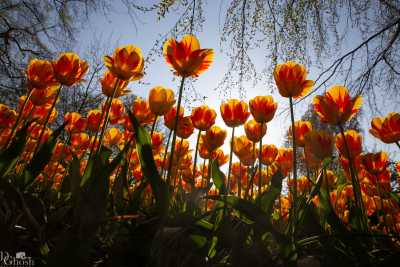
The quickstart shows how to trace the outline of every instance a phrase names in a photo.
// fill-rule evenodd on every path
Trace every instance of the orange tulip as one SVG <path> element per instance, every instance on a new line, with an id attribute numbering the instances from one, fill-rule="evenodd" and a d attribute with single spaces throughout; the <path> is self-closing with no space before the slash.
<path id="1" fill-rule="evenodd" d="M 385 143 L 392 143 L 399 142 L 400 140 L 400 115 L 399 113 L 391 112 L 385 117 L 378 117 L 374 118 L 371 122 L 371 128 L 369 131 L 371 134 Z"/>
<path id="2" fill-rule="evenodd" d="M 262 146 L 261 156 L 261 160 L 262 164 L 268 165 L 272 164 L 275 160 L 278 153 L 278 150 L 276 146 L 272 144 L 267 144 Z"/>
<path id="3" fill-rule="evenodd" d="M 319 158 L 313 154 L 312 150 L 312 146 L 305 146 L 304 149 L 304 158 L 306 165 L 307 168 L 317 170 L 320 166 L 322 162 L 322 159 Z"/>
<path id="4" fill-rule="evenodd" d="M 387 153 L 383 152 L 372 153 L 368 153 L 360 155 L 361 162 L 365 169 L 372 174 L 377 175 L 381 173 L 387 168 L 388 162 L 388 157 Z"/>
<path id="5" fill-rule="evenodd" d="M 96 131 L 100 123 L 101 117 L 101 110 L 97 109 L 95 109 L 89 111 L 87 117 L 87 126 L 90 131 Z"/>
<path id="6" fill-rule="evenodd" d="M 56 80 L 55 80 L 53 67 L 50 61 L 37 59 L 32 59 L 29 63 L 27 67 L 27 71 L 28 87 L 32 89 L 34 88 L 41 89 L 45 89 L 51 86 L 58 85 Z"/>
<path id="7" fill-rule="evenodd" d="M 204 142 L 205 136 L 205 134 L 201 135 L 200 137 L 198 151 L 200 157 L 204 159 L 209 159 L 211 155 L 211 153 L 206 146 Z"/>
<path id="8" fill-rule="evenodd" d="M 293 166 L 293 152 L 292 148 L 280 148 L 278 151 L 277 157 L 276 158 L 276 162 L 278 165 L 283 175 L 287 176 L 290 171 L 292 170 Z"/>
<path id="9" fill-rule="evenodd" d="M 112 99 L 109 115 L 109 119 L 111 124 L 118 124 L 123 122 L 125 117 L 125 107 L 123 102 L 119 99 L 115 98 L 116 99 Z"/>
<path id="10" fill-rule="evenodd" d="M 248 156 L 248 154 L 254 154 L 253 151 L 253 143 L 244 135 L 241 136 L 233 138 L 233 152 L 239 159 Z"/>
<path id="11" fill-rule="evenodd" d="M 226 102 L 220 105 L 220 109 L 221 115 L 226 125 L 230 127 L 236 127 L 241 125 L 245 123 L 248 118 L 250 114 L 248 110 L 248 106 L 246 102 L 237 100 L 238 99 L 231 99 Z"/>
<path id="12" fill-rule="evenodd" d="M 349 149 L 351 159 L 352 158 L 353 159 L 361 153 L 362 147 L 362 138 L 360 134 L 357 131 L 353 130 L 347 130 L 344 134 L 347 145 Z M 341 134 L 337 134 L 336 137 L 336 147 L 341 155 L 347 157 L 347 154 L 345 145 L 343 138 Z"/>
<path id="13" fill-rule="evenodd" d="M 11 128 L 14 124 L 16 120 L 16 112 L 8 107 L 7 105 L 1 104 L 0 105 L 0 129 L 9 128 Z"/>
<path id="14" fill-rule="evenodd" d="M 112 97 L 113 95 L 114 88 L 115 88 L 115 92 L 114 97 L 118 97 L 123 96 L 129 93 L 129 90 L 126 89 L 128 82 L 124 80 L 118 80 L 116 76 L 111 72 L 110 71 L 106 71 L 103 76 L 100 80 L 101 85 L 103 94 L 107 96 L 108 97 Z"/>
<path id="15" fill-rule="evenodd" d="M 74 53 L 61 53 L 58 59 L 52 63 L 53 66 L 55 79 L 60 83 L 67 86 L 71 86 L 80 81 L 81 81 L 88 70 L 88 66 L 87 62 L 80 59 L 79 56 Z"/>
<path id="16" fill-rule="evenodd" d="M 164 138 L 163 133 L 159 132 L 153 132 L 153 135 L 151 136 L 152 146 L 153 149 L 156 149 L 161 147 L 163 143 Z"/>
<path id="17" fill-rule="evenodd" d="M 203 105 L 199 107 L 196 107 L 192 110 L 191 117 L 193 124 L 195 128 L 203 131 L 207 131 L 213 124 L 214 126 L 215 120 L 217 115 L 215 111 L 207 106 L 208 105 Z"/>
<path id="18" fill-rule="evenodd" d="M 215 149 L 211 154 L 211 159 L 213 160 L 217 160 L 219 166 L 221 166 L 227 163 L 229 159 L 229 156 L 223 153 L 225 152 L 221 149 Z"/>
<path id="19" fill-rule="evenodd" d="M 252 99 L 249 101 L 249 105 L 250 111 L 255 120 L 256 121 L 260 123 L 266 123 L 270 121 L 271 121 L 274 116 L 277 109 L 277 103 L 273 100 L 272 96 L 256 96 L 256 97 Z"/>
<path id="20" fill-rule="evenodd" d="M 37 119 L 37 122 L 41 124 L 44 124 L 47 116 L 50 111 L 51 107 L 50 105 L 46 105 L 42 106 L 39 106 L 35 108 L 33 113 L 32 114 L 32 119 Z M 55 107 L 51 112 L 50 116 L 48 120 L 48 123 L 53 123 L 56 118 L 58 114 L 57 108 L 56 110 Z"/>
<path id="21" fill-rule="evenodd" d="M 123 141 L 123 135 L 119 129 L 117 128 L 110 128 L 105 132 L 104 139 L 104 143 L 105 145 L 110 147 L 118 145 L 122 143 Z"/>
<path id="22" fill-rule="evenodd" d="M 85 133 L 76 133 L 71 135 L 71 142 L 70 140 L 71 147 L 74 151 L 74 153 L 78 153 L 76 152 L 79 151 L 85 150 L 89 147 L 90 143 L 90 139 L 88 135 Z"/>
<path id="23" fill-rule="evenodd" d="M 160 116 L 165 114 L 172 109 L 173 106 L 175 102 L 174 94 L 173 90 L 160 86 L 156 86 L 158 87 L 155 87 L 150 90 L 148 100 L 150 108 L 153 114 Z"/>
<path id="24" fill-rule="evenodd" d="M 174 74 L 184 77 L 198 77 L 202 73 L 209 68 L 213 60 L 214 52 L 212 49 L 200 49 L 200 44 L 196 37 L 192 35 L 185 35 L 180 42 L 172 38 L 166 41 L 163 47 L 163 53 L 167 63 L 170 67 L 174 69 Z"/>
<path id="25" fill-rule="evenodd" d="M 80 114 L 76 112 L 72 112 L 70 113 L 66 113 L 64 116 L 64 121 L 69 123 L 65 126 L 65 130 L 71 133 L 76 133 L 83 132 L 86 128 L 87 123 L 85 118 L 82 117 L 81 114 Z"/>
<path id="26" fill-rule="evenodd" d="M 297 146 L 304 147 L 305 143 L 304 142 L 304 138 L 306 134 L 312 130 L 312 126 L 310 122 L 308 121 L 295 121 L 294 125 L 295 129 L 295 137 Z M 292 127 L 290 126 L 288 133 L 289 140 L 290 139 L 292 139 Z"/>
<path id="27" fill-rule="evenodd" d="M 155 117 L 153 113 L 152 113 L 150 109 L 149 104 L 146 100 L 144 100 L 139 97 L 134 100 L 134 101 L 131 108 L 132 113 L 136 118 L 140 124 L 145 125 L 150 124 L 154 121 Z"/>
<path id="28" fill-rule="evenodd" d="M 164 122 L 165 126 L 171 130 L 174 130 L 175 126 L 175 120 L 177 109 L 178 108 L 174 107 L 164 115 Z M 181 106 L 179 113 L 179 120 L 183 118 L 184 116 L 184 110 Z"/>
<path id="29" fill-rule="evenodd" d="M 141 49 L 133 45 L 126 45 L 128 46 L 116 48 L 112 57 L 108 56 L 104 56 L 104 61 L 106 66 L 114 76 L 119 77 L 117 78 L 124 81 L 135 80 L 140 80 L 143 76 L 144 60 L 142 54 Z"/>
<path id="30" fill-rule="evenodd" d="M 258 152 L 259 151 L 257 148 L 255 149 L 248 147 L 250 146 L 245 146 L 241 152 L 240 151 L 241 155 L 239 156 L 238 157 L 241 163 L 245 166 L 253 166 L 257 158 Z"/>
<path id="31" fill-rule="evenodd" d="M 57 89 L 57 87 L 49 87 L 45 89 L 37 89 L 35 88 L 31 90 L 30 95 L 31 93 L 30 101 L 33 105 L 37 106 L 41 106 L 46 104 L 50 104 L 54 101 L 54 97 L 56 93 Z"/>
<path id="32" fill-rule="evenodd" d="M 178 125 L 176 131 L 177 136 L 181 138 L 185 139 L 189 138 L 192 133 L 193 133 L 194 129 L 192 122 L 189 116 L 185 117 L 184 117 L 178 121 Z"/>
<path id="33" fill-rule="evenodd" d="M 331 157 L 333 148 L 333 138 L 330 134 L 325 131 L 318 131 L 314 130 L 305 135 L 305 147 L 306 147 L 310 148 L 311 152 L 316 158 L 320 159 L 324 159 L 328 157 Z"/>
<path id="34" fill-rule="evenodd" d="M 322 122 L 331 124 L 336 125 L 340 125 L 351 119 L 360 110 L 362 103 L 362 99 L 360 95 L 352 99 L 350 97 L 347 88 L 343 86 L 338 85 L 332 87 L 326 92 L 324 96 L 315 96 L 313 102 L 315 112 L 318 114 Z"/>
<path id="35" fill-rule="evenodd" d="M 206 132 L 202 139 L 204 143 L 204 146 L 211 152 L 215 150 L 224 144 L 225 139 L 227 135 L 226 131 L 219 127 L 215 125 L 208 130 Z"/>
<path id="36" fill-rule="evenodd" d="M 247 138 L 253 142 L 259 142 L 263 137 L 266 133 L 267 129 L 267 127 L 266 123 L 259 123 L 254 120 L 248 120 L 244 125 L 245 135 L 246 133 Z"/>
<path id="37" fill-rule="evenodd" d="M 306 80 L 307 76 L 307 71 L 303 65 L 292 61 L 288 61 L 282 64 L 279 64 L 275 67 L 273 75 L 280 94 L 284 97 L 291 97 L 295 99 L 302 97 L 308 94 L 315 82 L 311 80 Z"/>
<path id="38" fill-rule="evenodd" d="M 176 143 L 175 146 L 175 152 L 174 159 L 182 157 L 189 152 L 189 141 L 185 139 L 180 140 L 182 141 Z"/>

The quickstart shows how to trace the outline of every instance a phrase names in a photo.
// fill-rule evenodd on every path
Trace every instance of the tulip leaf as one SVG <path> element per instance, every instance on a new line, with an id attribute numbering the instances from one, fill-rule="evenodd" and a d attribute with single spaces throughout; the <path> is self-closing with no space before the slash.
<path id="1" fill-rule="evenodd" d="M 225 176 L 223 172 L 219 169 L 218 160 L 213 160 L 211 166 L 211 171 L 213 182 L 218 190 L 219 190 L 220 194 L 224 194 L 223 195 L 227 193 L 227 191 L 225 183 Z"/>
<path id="2" fill-rule="evenodd" d="M 29 164 L 26 167 L 23 174 L 24 180 L 24 185 L 30 185 L 46 166 L 50 160 L 53 154 L 53 151 L 57 143 L 57 139 L 64 129 L 66 123 L 64 123 L 50 135 L 49 139 L 44 142 L 40 147 L 37 153 L 33 157 Z"/>
<path id="3" fill-rule="evenodd" d="M 79 194 L 81 178 L 80 171 L 80 163 L 79 159 L 75 156 L 73 156 L 73 158 L 70 164 L 69 168 L 69 172 L 67 176 L 62 180 L 61 190 L 64 194 L 65 193 L 71 192 L 73 197 L 75 197 Z"/>
<path id="4" fill-rule="evenodd" d="M 27 130 L 30 124 L 31 123 L 27 123 L 24 127 L 17 132 L 16 135 L 11 144 L 7 149 L 1 152 L 0 157 L 0 178 L 5 177 L 14 167 L 18 161 L 19 157 L 23 151 L 24 147 L 25 147 L 27 134 Z"/>
<path id="5" fill-rule="evenodd" d="M 271 185 L 267 191 L 263 192 L 261 196 L 260 195 L 261 201 L 261 209 L 270 217 L 272 214 L 273 210 L 273 206 L 277 197 L 280 195 L 282 187 L 282 181 L 284 177 L 280 171 L 278 171 L 272 176 L 271 181 Z M 258 203 L 258 201 L 255 202 Z"/>
<path id="6" fill-rule="evenodd" d="M 167 184 L 165 182 L 161 177 L 158 171 L 154 160 L 152 148 L 150 135 L 145 128 L 141 126 L 133 114 L 127 108 L 129 116 L 134 128 L 136 143 L 136 148 L 138 153 L 141 166 L 144 177 L 148 179 L 155 195 L 156 202 L 160 213 L 164 216 L 167 214 L 169 201 Z"/>
<path id="7" fill-rule="evenodd" d="M 116 206 L 117 210 L 118 211 L 122 211 L 124 200 L 126 200 L 128 195 L 128 187 L 127 178 L 128 168 L 128 164 L 127 160 L 123 160 L 120 172 L 119 173 L 114 182 L 113 191 L 114 205 Z"/>

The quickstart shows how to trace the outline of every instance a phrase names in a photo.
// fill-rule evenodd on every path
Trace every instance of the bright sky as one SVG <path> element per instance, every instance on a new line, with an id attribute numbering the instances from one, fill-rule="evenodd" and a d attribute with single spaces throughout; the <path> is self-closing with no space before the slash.
<path id="1" fill-rule="evenodd" d="M 102 43 L 111 45 L 110 52 L 119 45 L 134 44 L 140 47 L 145 57 L 156 40 L 170 30 L 180 15 L 172 10 L 164 19 L 157 21 L 155 13 L 136 13 L 136 29 L 123 5 L 115 4 L 113 14 L 108 17 L 97 14 L 92 14 L 90 20 L 80 37 L 81 49 L 90 44 L 93 39 L 97 39 Z M 219 114 L 219 106 L 224 99 L 214 89 L 220 81 L 227 68 L 228 60 L 220 46 L 220 35 L 224 18 L 219 16 L 226 13 L 227 1 L 223 1 L 221 6 L 219 1 L 208 1 L 204 11 L 205 21 L 202 33 L 196 33 L 202 48 L 214 48 L 215 56 L 212 66 L 193 83 L 201 97 L 206 97 L 206 101 L 194 101 L 191 106 L 185 106 L 185 114 L 189 116 L 191 108 L 203 104 L 207 104 L 218 112 L 217 125 L 225 126 Z M 130 86 L 134 94 L 146 98 L 150 89 L 155 86 L 161 85 L 178 91 L 179 80 L 174 76 L 162 57 L 158 57 L 147 67 L 147 72 L 143 80 L 148 85 L 139 85 L 133 82 Z M 263 144 L 273 143 L 279 147 L 283 142 L 285 133 L 290 123 L 290 118 L 285 115 L 274 119 L 268 125 L 267 135 L 263 138 Z M 385 150 L 389 152 L 393 159 L 400 159 L 395 145 L 386 145 L 373 137 L 365 130 L 365 142 L 368 150 Z M 270 94 L 272 88 L 267 88 L 262 84 L 257 84 L 254 88 L 251 84 L 247 88 L 246 101 L 255 96 Z M 275 87 L 273 97 L 278 103 L 278 113 L 288 105 L 288 100 L 280 96 Z M 252 58 L 259 72 L 263 69 L 264 55 L 258 56 L 255 50 Z M 308 98 L 301 106 L 296 106 L 295 119 L 299 119 L 312 98 Z M 372 116 L 366 114 L 361 121 L 364 128 L 369 127 Z M 309 79 L 315 79 L 318 74 L 317 70 L 310 69 Z M 348 40 L 349 50 L 355 42 L 354 37 Z M 231 93 L 232 98 L 239 98 L 238 92 L 236 90 Z M 236 136 L 244 134 L 242 127 L 236 131 Z M 150 6 L 149 1 L 143 1 L 146 6 Z M 228 153 L 227 141 L 224 150 Z M 195 144 L 194 140 L 190 143 Z M 222 6 L 222 12 L 219 11 Z"/>

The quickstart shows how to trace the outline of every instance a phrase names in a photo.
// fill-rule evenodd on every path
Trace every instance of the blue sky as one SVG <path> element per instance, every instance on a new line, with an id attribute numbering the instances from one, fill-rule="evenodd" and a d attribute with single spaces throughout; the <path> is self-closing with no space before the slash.
<path id="1" fill-rule="evenodd" d="M 110 54 L 118 45 L 134 44 L 140 47 L 146 56 L 156 40 L 170 30 L 180 14 L 172 9 L 165 18 L 158 21 L 156 13 L 136 13 L 136 28 L 123 5 L 116 1 L 111 14 L 107 17 L 99 13 L 91 14 L 89 22 L 82 31 L 78 40 L 82 51 L 95 39 L 109 46 Z M 204 100 L 192 102 L 192 106 L 185 106 L 185 114 L 189 115 L 192 107 L 202 104 L 207 104 L 218 112 L 217 124 L 224 126 L 223 122 L 219 114 L 219 106 L 224 99 L 220 93 L 214 90 L 227 69 L 228 59 L 220 45 L 220 36 L 224 20 L 225 11 L 228 1 L 207 1 L 204 12 L 205 20 L 202 32 L 196 33 L 202 48 L 213 48 L 215 52 L 215 58 L 211 68 L 199 77 L 194 83 L 196 90 Z M 133 83 L 129 86 L 134 94 L 146 98 L 149 91 L 154 86 L 160 85 L 176 90 L 179 85 L 179 80 L 174 76 L 162 57 L 156 57 L 154 62 L 147 66 L 147 71 L 143 81 L 148 84 L 142 85 Z M 267 135 L 263 138 L 263 143 L 273 143 L 279 146 L 283 143 L 285 133 L 289 126 L 290 119 L 286 114 L 276 118 L 268 124 Z M 279 95 L 276 88 L 271 88 L 259 83 L 255 86 L 246 83 L 246 101 L 257 95 L 268 95 L 272 92 L 273 97 L 278 103 L 278 113 L 283 109 L 287 108 L 288 100 Z M 385 145 L 365 131 L 364 136 L 366 148 L 370 150 L 386 150 L 391 154 L 393 159 L 400 159 L 395 145 Z M 342 49 L 336 54 L 340 55 L 359 43 L 360 37 L 356 34 L 351 34 L 345 41 Z M 254 63 L 259 72 L 264 68 L 264 55 L 258 55 L 261 50 L 250 51 Z M 296 106 L 295 119 L 299 119 L 312 98 L 308 98 L 302 105 Z M 372 114 L 365 112 L 361 120 L 363 127 L 369 127 Z M 315 79 L 319 73 L 318 69 L 310 68 L 309 79 Z M 231 92 L 231 98 L 239 98 L 239 93 L 235 90 Z M 147 7 L 155 1 L 143 1 Z M 237 135 L 244 134 L 244 130 L 237 130 Z M 389 110 L 381 112 L 385 115 Z M 328 85 L 335 85 L 334 81 Z"/>

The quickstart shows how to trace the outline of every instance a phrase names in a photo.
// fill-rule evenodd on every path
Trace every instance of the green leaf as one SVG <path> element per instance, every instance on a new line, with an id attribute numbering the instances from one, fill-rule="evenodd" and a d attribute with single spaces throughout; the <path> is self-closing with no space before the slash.
<path id="1" fill-rule="evenodd" d="M 136 143 L 136 148 L 138 153 L 141 166 L 144 177 L 149 180 L 150 184 L 155 195 L 156 202 L 159 212 L 164 216 L 167 214 L 169 201 L 167 184 L 165 182 L 161 177 L 158 171 L 154 160 L 151 143 L 151 139 L 146 129 L 141 126 L 140 125 L 133 114 L 127 109 L 134 128 Z"/>
<path id="2" fill-rule="evenodd" d="M 198 248 L 203 248 L 207 241 L 207 238 L 203 236 L 194 234 L 193 234 L 191 235 L 190 236 L 191 240 L 195 243 Z"/>
<path id="3" fill-rule="evenodd" d="M 124 159 L 118 176 L 116 178 L 114 182 L 113 191 L 114 204 L 116 207 L 117 211 L 121 211 L 122 213 L 122 208 L 124 207 L 124 203 L 126 199 L 127 201 L 128 195 L 128 185 L 127 180 L 128 166 L 128 162 Z"/>
<path id="4" fill-rule="evenodd" d="M 78 158 L 74 155 L 72 160 L 69 166 L 69 172 L 67 176 L 62 180 L 61 191 L 64 193 L 72 192 L 73 197 L 77 197 L 79 193 L 81 180 L 80 169 L 80 162 Z"/>
<path id="5" fill-rule="evenodd" d="M 30 185 L 46 166 L 50 160 L 53 154 L 53 151 L 57 143 L 57 139 L 64 129 L 65 123 L 62 125 L 52 133 L 48 140 L 45 141 L 41 146 L 39 150 L 33 157 L 30 163 L 26 167 L 23 174 L 24 180 L 24 186 Z"/>
<path id="6" fill-rule="evenodd" d="M 27 123 L 24 127 L 17 132 L 16 135 L 11 144 L 7 149 L 1 152 L 0 157 L 0 178 L 4 177 L 12 170 L 13 170 L 26 144 L 27 130 L 30 124 L 31 123 Z"/>
<path id="7" fill-rule="evenodd" d="M 220 194 L 225 194 L 227 193 L 227 189 L 225 185 L 225 176 L 223 172 L 219 169 L 218 160 L 213 160 L 211 166 L 211 171 L 213 182 L 218 190 Z"/>
<path id="8" fill-rule="evenodd" d="M 261 196 L 260 195 L 261 201 L 260 200 L 261 205 L 261 209 L 270 217 L 273 211 L 273 206 L 277 197 L 280 195 L 282 187 L 282 181 L 284 177 L 280 171 L 278 171 L 272 176 L 271 181 L 271 185 L 267 191 L 263 192 Z M 255 202 L 258 203 L 258 201 Z"/>

